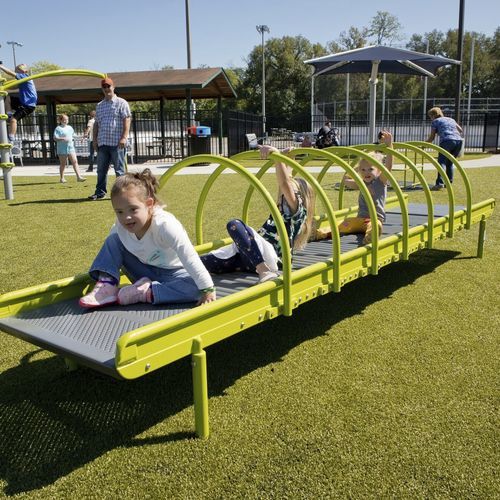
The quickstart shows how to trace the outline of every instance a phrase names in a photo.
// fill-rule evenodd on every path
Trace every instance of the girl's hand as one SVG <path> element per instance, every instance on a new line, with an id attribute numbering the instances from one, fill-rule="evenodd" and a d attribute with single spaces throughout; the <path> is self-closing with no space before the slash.
<path id="1" fill-rule="evenodd" d="M 213 291 L 212 292 L 208 292 L 201 295 L 200 299 L 198 301 L 197 306 L 199 306 L 216 300 L 216 293 L 217 292 Z"/>
<path id="2" fill-rule="evenodd" d="M 260 152 L 260 158 L 263 159 L 267 159 L 270 153 L 274 152 L 278 152 L 280 151 L 276 148 L 272 146 L 268 145 L 258 145 L 258 148 Z"/>
<path id="3" fill-rule="evenodd" d="M 385 130 L 383 130 L 379 133 L 381 134 L 380 139 L 380 141 L 384 143 L 386 146 L 391 147 L 392 147 L 392 143 L 393 139 L 392 135 L 389 131 Z"/>

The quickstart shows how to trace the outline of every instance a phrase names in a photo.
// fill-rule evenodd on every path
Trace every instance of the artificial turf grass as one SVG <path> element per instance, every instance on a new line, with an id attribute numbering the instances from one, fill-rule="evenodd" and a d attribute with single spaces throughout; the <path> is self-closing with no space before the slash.
<path id="1" fill-rule="evenodd" d="M 390 496 L 473 496 L 494 497 L 499 488 L 493 469 L 499 452 L 493 447 L 497 437 L 498 337 L 498 253 L 499 220 L 497 211 L 489 221 L 484 260 L 470 258 L 476 250 L 477 227 L 436 244 L 437 250 L 419 252 L 407 262 L 384 267 L 379 276 L 365 278 L 345 286 L 340 294 L 331 294 L 299 307 L 292 318 L 279 318 L 207 349 L 212 435 L 208 441 L 192 440 L 191 374 L 187 358 L 134 382 L 117 382 L 86 370 L 66 375 L 59 359 L 13 338 L 2 336 L 2 349 L 10 354 L 3 360 L 0 378 L 2 452 L 1 476 L 5 481 L 5 494 L 28 492 L 31 497 L 64 498 L 70 495 L 181 498 L 303 497 Z M 487 198 L 500 176 L 499 168 L 468 172 L 479 192 L 476 201 Z M 33 250 L 41 261 L 49 261 L 53 250 L 42 241 L 36 250 L 23 240 L 20 255 L 35 267 Z M 62 203 L 60 249 L 70 246 L 71 205 Z M 106 232 L 111 220 L 93 203 L 86 220 Z M 63 258 L 79 265 L 90 249 L 78 247 Z M 42 217 L 48 207 L 37 202 L 30 205 Z M 183 206 L 172 195 L 171 208 L 176 214 Z M 97 230 L 79 229 L 90 238 Z"/>

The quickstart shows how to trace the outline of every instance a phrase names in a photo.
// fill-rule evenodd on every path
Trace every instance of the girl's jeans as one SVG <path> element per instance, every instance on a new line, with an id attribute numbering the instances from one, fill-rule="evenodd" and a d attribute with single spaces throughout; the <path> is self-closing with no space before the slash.
<path id="1" fill-rule="evenodd" d="M 237 247 L 238 251 L 235 255 L 227 259 L 222 259 L 210 253 L 200 256 L 201 260 L 209 272 L 216 273 L 225 273 L 237 271 L 243 271 L 256 272 L 256 266 L 265 261 L 259 249 L 252 232 L 249 227 L 242 221 L 238 219 L 233 219 L 227 223 L 227 231 Z"/>
<path id="2" fill-rule="evenodd" d="M 461 149 L 462 144 L 462 140 L 445 140 L 438 145 L 447 151 L 456 158 L 459 154 Z M 437 160 L 438 162 L 446 172 L 447 175 L 451 183 L 453 182 L 453 165 L 452 161 L 440 153 Z M 436 181 L 436 185 L 440 186 L 444 186 L 444 181 L 441 176 L 439 172 L 438 173 Z"/>
<path id="3" fill-rule="evenodd" d="M 123 246 L 118 234 L 114 233 L 108 236 L 91 266 L 89 273 L 94 280 L 98 280 L 100 273 L 107 273 L 119 281 L 121 268 L 133 283 L 144 276 L 152 281 L 153 304 L 192 302 L 199 299 L 200 293 L 194 281 L 184 268 L 172 269 L 164 269 L 143 263 Z"/>

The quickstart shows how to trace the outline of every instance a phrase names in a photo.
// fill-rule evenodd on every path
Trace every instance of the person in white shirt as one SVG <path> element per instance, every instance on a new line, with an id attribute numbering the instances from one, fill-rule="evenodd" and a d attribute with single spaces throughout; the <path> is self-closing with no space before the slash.
<path id="1" fill-rule="evenodd" d="M 93 129 L 95 121 L 96 111 L 92 110 L 89 114 L 89 119 L 87 123 L 87 126 L 84 132 L 84 137 L 88 139 L 89 163 L 88 167 L 86 171 L 91 173 L 93 170 L 94 159 L 95 153 L 93 139 Z"/>
<path id="2" fill-rule="evenodd" d="M 156 196 L 158 181 L 148 168 L 142 172 L 126 174 L 117 178 L 111 191 L 111 201 L 116 214 L 117 220 L 90 268 L 89 274 L 97 283 L 92 291 L 79 300 L 80 307 L 95 308 L 117 303 L 121 305 L 127 305 L 141 302 L 155 304 L 196 302 L 200 305 L 214 301 L 216 294 L 212 278 L 200 259 L 181 223 L 170 213 L 163 210 L 163 206 Z M 120 273 L 122 269 L 134 284 L 119 288 Z"/>

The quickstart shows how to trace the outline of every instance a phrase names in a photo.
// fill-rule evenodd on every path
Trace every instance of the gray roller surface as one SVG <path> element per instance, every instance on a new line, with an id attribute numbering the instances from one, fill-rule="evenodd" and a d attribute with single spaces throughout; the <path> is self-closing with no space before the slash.
<path id="1" fill-rule="evenodd" d="M 116 343 L 120 336 L 130 331 L 195 307 L 195 303 L 155 306 L 148 304 L 136 304 L 128 306 L 111 306 L 100 309 L 88 310 L 80 308 L 76 298 L 5 318 L 0 319 L 0 328 L 4 331 L 53 352 L 76 359 L 81 363 L 115 376 L 114 359 Z M 230 273 L 213 276 L 219 299 L 247 288 L 257 283 L 257 275 L 248 273 Z M 308 243 L 304 249 L 294 254 L 293 268 L 298 269 L 332 258 L 331 240 Z M 402 231 L 401 217 L 399 209 L 388 210 L 382 237 Z M 427 222 L 426 205 L 409 204 L 410 226 L 414 227 Z M 348 235 L 341 238 L 342 254 L 362 245 L 363 235 Z M 448 208 L 444 206 L 435 206 L 435 218 L 448 214 Z"/>

